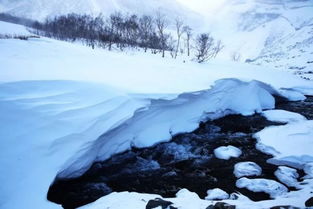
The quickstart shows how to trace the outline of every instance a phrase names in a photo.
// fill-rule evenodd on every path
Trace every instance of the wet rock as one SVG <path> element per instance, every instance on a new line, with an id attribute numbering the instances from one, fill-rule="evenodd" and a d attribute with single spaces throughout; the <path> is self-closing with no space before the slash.
<path id="1" fill-rule="evenodd" d="M 150 200 L 146 206 L 146 209 L 154 209 L 160 207 L 163 209 L 167 209 L 169 206 L 173 204 L 172 202 L 163 200 L 159 198 L 157 198 L 153 200 Z M 174 207 L 170 207 L 170 209 L 175 209 Z"/>
<path id="2" fill-rule="evenodd" d="M 313 207 L 313 197 L 309 198 L 305 203 L 305 206 L 308 207 Z"/>
<path id="3" fill-rule="evenodd" d="M 215 205 L 211 205 L 206 208 L 207 209 L 233 209 L 237 208 L 233 205 L 230 205 L 226 203 L 220 202 L 216 203 Z"/>

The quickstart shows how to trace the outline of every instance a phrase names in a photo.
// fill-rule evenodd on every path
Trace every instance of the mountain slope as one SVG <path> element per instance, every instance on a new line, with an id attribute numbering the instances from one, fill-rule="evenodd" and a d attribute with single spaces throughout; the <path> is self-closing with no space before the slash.
<path id="1" fill-rule="evenodd" d="M 217 11 L 209 17 L 210 27 L 213 32 L 216 36 L 221 38 L 226 46 L 226 53 L 230 57 L 232 53 L 237 52 L 241 55 L 241 61 L 248 61 L 262 65 L 269 65 L 280 69 L 299 70 L 308 72 L 312 71 L 313 37 L 313 0 L 303 0 L 299 1 L 293 0 L 284 1 L 270 0 L 234 0 L 227 2 Z"/>
<path id="2" fill-rule="evenodd" d="M 17 16 L 24 17 L 36 20 L 43 20 L 48 17 L 72 13 L 88 14 L 97 15 L 101 13 L 108 15 L 119 10 L 124 13 L 147 14 L 154 15 L 159 9 L 170 18 L 174 18 L 178 16 L 188 17 L 188 19 L 198 19 L 199 17 L 197 14 L 186 8 L 175 0 L 64 0 L 0 0 L 0 12 L 7 13 Z"/>

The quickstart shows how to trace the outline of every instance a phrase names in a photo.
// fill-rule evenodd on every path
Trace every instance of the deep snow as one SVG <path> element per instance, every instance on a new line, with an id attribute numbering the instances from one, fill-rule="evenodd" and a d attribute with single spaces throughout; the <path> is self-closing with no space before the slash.
<path id="1" fill-rule="evenodd" d="M 247 115 L 274 108 L 275 102 L 272 95 L 288 96 L 289 99 L 303 98 L 303 93 L 313 95 L 313 83 L 300 79 L 286 72 L 275 71 L 270 68 L 216 60 L 206 64 L 199 64 L 187 61 L 183 64 L 183 58 L 174 60 L 131 50 L 126 53 L 110 52 L 98 49 L 93 50 L 77 44 L 72 44 L 45 38 L 25 40 L 0 40 L 0 117 L 0 128 L 1 150 L 0 155 L 1 173 L 0 206 L 4 208 L 60 208 L 46 200 L 46 193 L 55 176 L 62 170 L 64 176 L 81 174 L 73 172 L 89 165 L 94 159 L 104 159 L 117 152 L 125 150 L 132 146 L 144 147 L 169 139 L 176 133 L 190 131 L 196 128 L 200 120 L 207 118 L 209 112 L 210 117 L 217 117 L 232 112 Z M 284 160 L 295 159 L 310 172 L 307 162 L 312 162 L 312 154 L 309 149 L 312 144 L 312 121 L 301 120 L 283 126 L 267 128 L 256 135 L 262 144 L 275 149 L 275 159 Z M 130 199 L 129 206 L 137 209 L 147 204 L 140 199 L 151 199 L 158 196 L 130 193 L 112 193 L 86 208 L 95 208 L 112 204 L 112 208 L 126 207 L 122 203 L 125 198 Z M 302 198 L 308 198 L 312 180 L 306 179 L 307 185 L 300 191 L 293 192 L 275 201 L 265 201 L 257 205 L 274 205 L 284 201 L 301 207 L 303 203 Z M 183 196 L 172 201 L 186 208 L 206 208 L 209 202 L 197 198 L 194 194 L 186 192 Z M 255 204 L 241 196 L 239 201 L 228 200 L 241 206 Z M 289 146 L 280 147 L 279 140 L 287 137 Z M 294 141 L 290 136 L 297 137 L 299 149 L 294 149 Z M 0 21 L 0 27 L 16 27 Z M 277 144 L 271 139 L 274 134 L 279 139 Z M 116 149 L 108 149 L 107 144 L 114 145 Z M 190 201 L 185 196 L 192 196 L 194 201 Z M 216 80 L 235 77 L 242 80 L 232 79 Z M 112 140 L 119 137 L 120 144 Z M 76 80 L 74 81 L 56 81 L 58 80 Z M 111 140 L 107 140 L 109 136 L 113 136 Z M 84 155 L 88 158 L 78 158 Z M 157 129 L 158 135 L 153 134 Z"/>

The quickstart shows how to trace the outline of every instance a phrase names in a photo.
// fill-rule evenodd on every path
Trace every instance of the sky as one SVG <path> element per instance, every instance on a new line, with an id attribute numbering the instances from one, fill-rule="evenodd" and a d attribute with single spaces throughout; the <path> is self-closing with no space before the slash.
<path id="1" fill-rule="evenodd" d="M 191 9 L 201 13 L 209 12 L 207 11 L 213 10 L 221 5 L 226 0 L 178 0 L 176 1 L 180 2 Z"/>

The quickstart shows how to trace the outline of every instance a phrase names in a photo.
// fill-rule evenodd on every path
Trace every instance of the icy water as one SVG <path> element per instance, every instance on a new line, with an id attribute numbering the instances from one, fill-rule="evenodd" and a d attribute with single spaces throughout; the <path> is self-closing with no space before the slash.
<path id="1" fill-rule="evenodd" d="M 129 151 L 115 155 L 106 161 L 94 163 L 92 167 L 82 176 L 78 178 L 69 180 L 56 179 L 49 189 L 48 195 L 48 199 L 53 202 L 60 204 L 66 209 L 70 209 L 90 203 L 114 191 L 128 191 L 144 193 L 160 194 L 164 197 L 175 197 L 175 195 L 180 189 L 184 188 L 197 193 L 201 198 L 205 198 L 207 189 L 220 188 L 229 193 L 239 192 L 256 201 L 270 198 L 268 194 L 264 193 L 254 193 L 244 189 L 240 189 L 235 186 L 237 178 L 233 175 L 234 165 L 239 162 L 250 161 L 257 163 L 263 170 L 262 174 L 260 178 L 272 179 L 279 182 L 273 173 L 277 170 L 277 166 L 267 163 L 267 160 L 272 157 L 259 151 L 255 148 L 256 141 L 252 136 L 257 132 L 268 126 L 282 124 L 268 121 L 260 115 L 257 114 L 252 116 L 231 115 L 212 121 L 205 122 L 200 124 L 198 129 L 191 133 L 180 134 L 174 137 L 170 142 L 162 143 L 150 148 L 138 149 L 134 148 Z M 282 109 L 299 113 L 303 115 L 309 119 L 313 119 L 313 97 L 309 97 L 306 101 L 298 102 L 288 102 L 280 100 L 276 106 L 277 109 Z M 213 151 L 216 147 L 231 145 L 241 149 L 242 153 L 240 157 L 227 160 L 218 159 L 214 156 Z M 298 170 L 301 179 L 304 171 Z M 289 188 L 290 191 L 295 188 Z"/>

